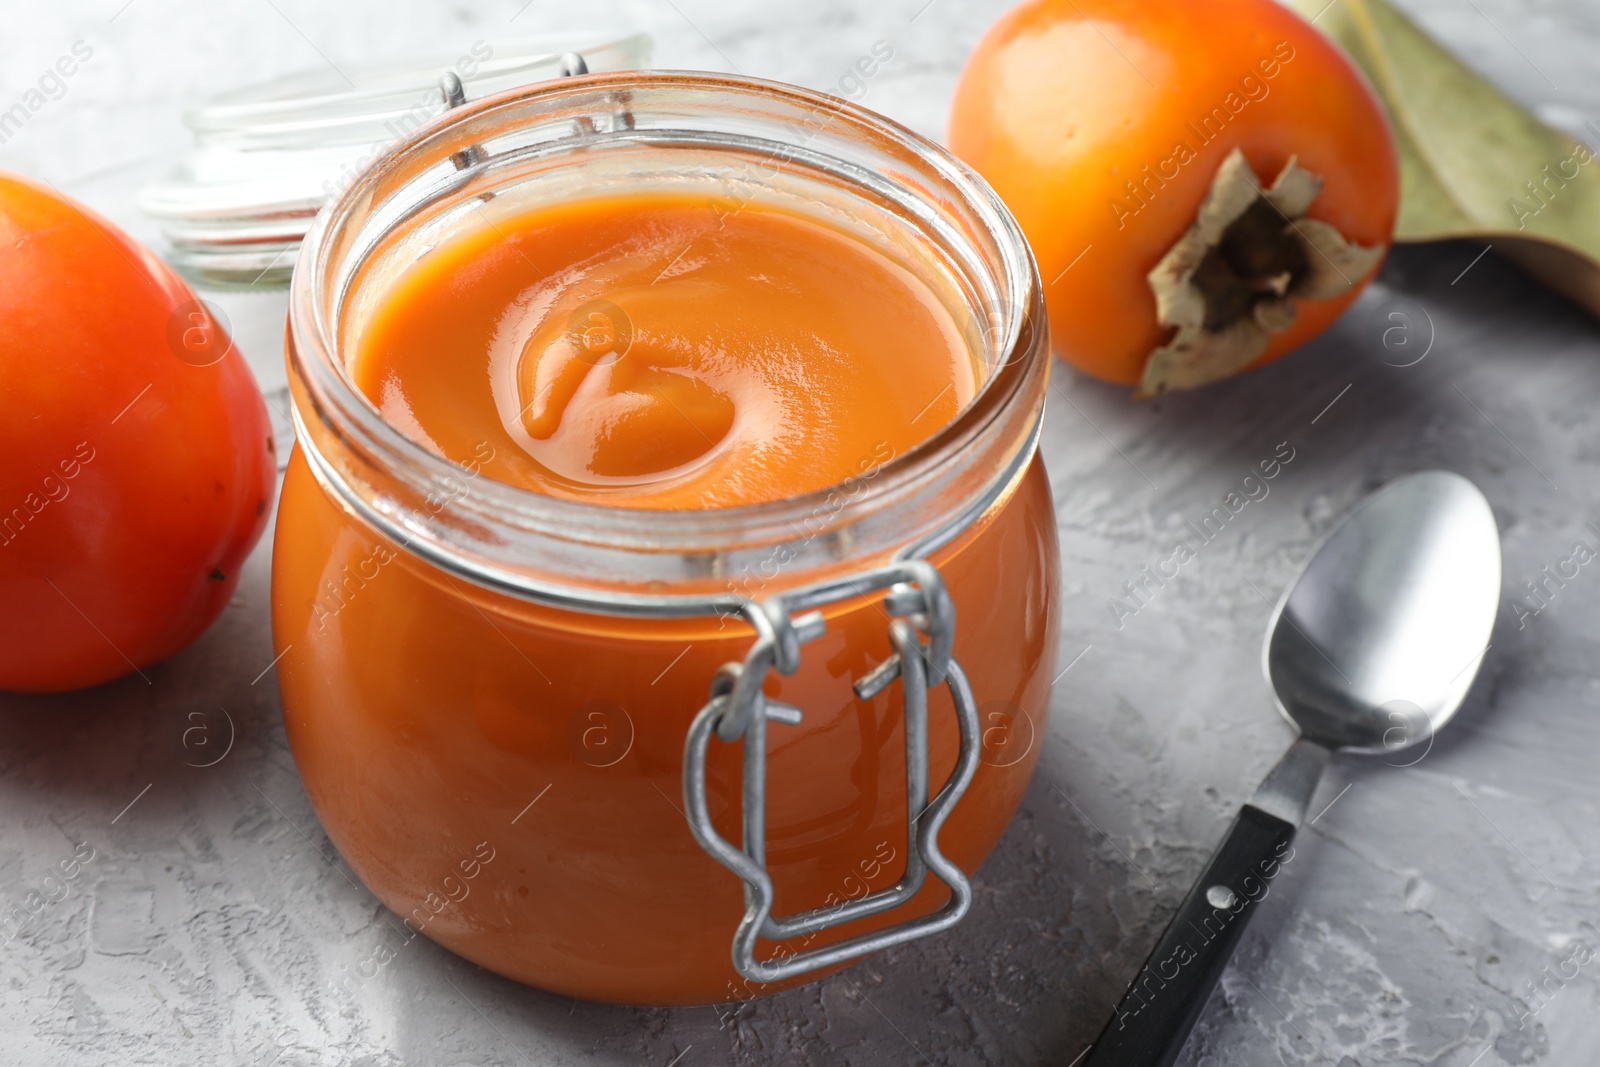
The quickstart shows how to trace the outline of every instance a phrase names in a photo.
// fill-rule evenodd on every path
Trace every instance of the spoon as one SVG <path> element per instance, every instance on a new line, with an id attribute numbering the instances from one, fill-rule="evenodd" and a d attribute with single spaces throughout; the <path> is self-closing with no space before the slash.
<path id="1" fill-rule="evenodd" d="M 1167 1067 L 1175 1061 L 1257 905 L 1294 853 L 1291 843 L 1333 750 L 1390 755 L 1426 743 L 1455 715 L 1487 650 L 1502 580 L 1499 536 L 1490 505 L 1473 483 L 1454 472 L 1426 471 L 1397 478 L 1363 501 L 1325 541 L 1272 613 L 1263 654 L 1264 670 L 1280 711 L 1301 734 L 1239 812 L 1226 836 L 1115 1010 L 1082 1067 Z M 1427 753 L 1423 753 L 1391 765 L 1410 766 Z"/>

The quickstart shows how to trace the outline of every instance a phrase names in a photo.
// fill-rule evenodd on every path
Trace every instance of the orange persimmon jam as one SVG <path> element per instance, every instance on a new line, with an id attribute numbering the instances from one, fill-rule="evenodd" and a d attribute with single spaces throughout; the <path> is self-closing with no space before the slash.
<path id="1" fill-rule="evenodd" d="M 427 253 L 394 284 L 391 298 L 365 327 L 352 362 L 353 378 L 393 425 L 435 451 L 462 462 L 486 455 L 479 473 L 547 494 L 649 508 L 712 508 L 797 496 L 862 474 L 862 466 L 904 452 L 948 422 L 975 393 L 977 367 L 957 321 L 928 284 L 882 251 L 817 220 L 756 203 L 730 209 L 697 195 L 656 191 L 545 206 L 459 235 Z"/>
<path id="2" fill-rule="evenodd" d="M 696 840 L 686 815 L 686 741 L 720 670 L 747 660 L 768 606 L 828 582 L 820 634 L 803 643 L 792 673 L 768 670 L 762 691 L 800 714 L 766 721 L 764 856 L 776 917 L 843 905 L 893 885 L 908 866 L 908 797 L 903 682 L 861 699 L 852 686 L 892 655 L 888 590 L 844 582 L 912 554 L 934 565 L 954 607 L 953 654 L 969 679 L 978 723 L 976 772 L 936 836 L 939 850 L 970 877 L 1002 836 L 1045 744 L 1057 635 L 1058 546 L 1048 480 L 1035 452 L 1049 363 L 1043 296 L 1021 233 L 986 187 L 932 145 L 860 109 L 803 90 L 721 76 L 650 72 L 577 78 L 472 103 L 383 160 L 328 207 L 310 233 L 290 291 L 289 375 L 299 437 L 281 492 L 272 577 L 274 651 L 287 735 L 309 799 L 343 859 L 396 918 L 352 936 L 332 984 L 359 1003 L 402 996 L 385 962 L 420 934 L 499 974 L 573 997 L 642 1004 L 737 1002 L 825 973 L 838 962 L 770 984 L 741 977 L 730 950 L 745 907 L 743 883 Z M 899 907 L 787 940 L 761 940 L 758 959 L 786 958 L 935 913 L 956 896 L 932 876 Z M 716 834 L 739 846 L 745 738 L 706 741 L 702 796 Z M 958 769 L 957 706 L 944 684 L 927 689 L 928 778 L 934 794 Z"/>

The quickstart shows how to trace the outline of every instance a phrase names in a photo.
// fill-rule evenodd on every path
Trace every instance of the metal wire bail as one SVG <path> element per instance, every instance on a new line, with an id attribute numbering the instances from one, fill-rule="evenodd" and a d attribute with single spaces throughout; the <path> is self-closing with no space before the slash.
<path id="1" fill-rule="evenodd" d="M 951 655 L 955 610 L 937 569 L 925 561 L 910 559 L 848 579 L 781 595 L 748 607 L 745 614 L 758 633 L 744 661 L 724 663 L 712 680 L 709 699 L 692 723 L 685 742 L 683 792 L 689 828 L 704 849 L 743 881 L 746 909 L 732 941 L 732 960 L 739 973 L 752 981 L 771 982 L 826 967 L 944 930 L 963 919 L 971 904 L 971 887 L 964 873 L 939 851 L 938 830 L 969 784 L 977 767 L 978 716 L 967 677 Z M 799 668 L 801 646 L 825 632 L 820 605 L 884 590 L 893 655 L 853 684 L 857 696 L 867 700 L 901 678 L 906 755 L 907 864 L 897 884 L 841 905 L 825 906 L 784 918 L 771 916 L 775 892 L 765 863 L 766 735 L 768 720 L 794 726 L 801 721 L 801 709 L 767 698 L 761 689 L 770 668 L 789 675 Z M 930 871 L 951 889 L 951 898 L 940 911 L 806 952 L 757 960 L 754 949 L 759 939 L 783 941 L 847 923 L 903 905 L 918 892 Z M 712 734 L 726 744 L 743 738 L 742 849 L 719 836 L 708 809 L 705 767 Z M 959 751 L 955 769 L 930 803 L 927 690 L 941 683 L 948 687 L 957 716 Z"/>

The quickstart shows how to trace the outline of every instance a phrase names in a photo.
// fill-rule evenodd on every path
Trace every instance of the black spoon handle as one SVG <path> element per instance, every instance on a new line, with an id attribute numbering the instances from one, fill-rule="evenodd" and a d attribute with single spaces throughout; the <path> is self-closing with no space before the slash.
<path id="1" fill-rule="evenodd" d="M 1081 1067 L 1170 1067 L 1182 1049 L 1190 1031 L 1225 968 L 1256 905 L 1269 893 L 1271 880 L 1293 856 L 1295 825 L 1246 803 L 1123 998 Z"/>

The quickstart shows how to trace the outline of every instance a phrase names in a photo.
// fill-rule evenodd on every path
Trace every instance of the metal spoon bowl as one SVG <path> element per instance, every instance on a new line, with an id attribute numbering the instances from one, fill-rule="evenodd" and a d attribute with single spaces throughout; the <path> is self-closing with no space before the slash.
<path id="1" fill-rule="evenodd" d="M 1281 599 L 1268 626 L 1262 664 L 1281 713 L 1309 740 L 1327 747 L 1367 753 L 1395 752 L 1427 740 L 1453 716 L 1471 685 L 1490 638 L 1501 584 L 1500 542 L 1493 513 L 1482 493 L 1466 478 L 1447 471 L 1427 471 L 1399 478 L 1365 500 L 1328 538 Z"/>

